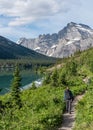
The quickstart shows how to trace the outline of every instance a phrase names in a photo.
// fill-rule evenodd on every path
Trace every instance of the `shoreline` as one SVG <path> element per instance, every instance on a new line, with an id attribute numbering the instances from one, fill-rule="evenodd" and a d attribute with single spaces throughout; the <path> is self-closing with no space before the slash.
<path id="1" fill-rule="evenodd" d="M 42 85 L 43 79 L 45 78 L 40 78 L 36 80 L 31 82 L 31 83 L 28 84 L 20 87 L 20 89 L 21 91 L 31 88 L 31 87 L 33 83 L 34 82 L 37 88 Z M 5 94 L 10 92 L 10 89 L 6 87 L 5 89 L 4 87 L 4 91 L 7 91 L 3 93 L 1 91 L 0 95 L 5 95 Z"/>
<path id="2" fill-rule="evenodd" d="M 34 82 L 36 86 L 37 87 L 41 86 L 43 81 L 43 78 L 36 80 L 20 88 L 23 90 L 29 89 L 32 85 L 33 83 Z"/>

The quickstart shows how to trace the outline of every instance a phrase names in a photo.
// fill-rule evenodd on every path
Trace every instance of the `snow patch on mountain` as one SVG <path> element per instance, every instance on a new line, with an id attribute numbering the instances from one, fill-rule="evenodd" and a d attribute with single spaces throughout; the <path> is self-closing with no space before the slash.
<path id="1" fill-rule="evenodd" d="M 54 45 L 51 47 L 52 49 L 57 47 L 57 45 Z"/>
<path id="2" fill-rule="evenodd" d="M 33 50 L 37 51 L 35 50 L 40 50 L 40 47 L 38 47 Z"/>
<path id="3" fill-rule="evenodd" d="M 74 43 L 75 41 L 79 41 L 81 39 L 78 37 L 75 38 L 70 40 L 64 45 L 68 45 Z"/>

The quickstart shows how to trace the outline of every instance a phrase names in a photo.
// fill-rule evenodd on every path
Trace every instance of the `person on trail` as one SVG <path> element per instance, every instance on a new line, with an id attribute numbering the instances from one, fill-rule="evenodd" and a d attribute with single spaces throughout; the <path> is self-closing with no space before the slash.
<path id="1" fill-rule="evenodd" d="M 64 92 L 64 99 L 66 103 L 66 111 L 70 113 L 71 115 L 71 106 L 72 102 L 74 99 L 74 97 L 72 91 L 67 87 L 65 91 Z"/>

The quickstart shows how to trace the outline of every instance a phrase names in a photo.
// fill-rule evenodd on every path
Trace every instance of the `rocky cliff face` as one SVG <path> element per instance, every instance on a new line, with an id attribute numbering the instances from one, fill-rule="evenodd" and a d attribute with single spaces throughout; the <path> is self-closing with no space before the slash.
<path id="1" fill-rule="evenodd" d="M 55 57 L 61 57 L 59 58 L 67 57 L 72 55 L 77 51 L 82 51 L 87 49 L 93 47 L 93 28 L 92 30 L 89 26 L 82 24 L 78 24 L 71 22 L 72 23 L 68 23 L 66 27 L 65 27 L 60 31 L 57 33 L 55 33 L 51 35 L 50 34 L 44 35 L 46 34 L 42 35 L 39 35 L 39 37 L 34 39 L 30 39 L 22 38 L 19 39 L 18 44 L 20 44 L 26 47 L 34 50 L 45 55 Z"/>

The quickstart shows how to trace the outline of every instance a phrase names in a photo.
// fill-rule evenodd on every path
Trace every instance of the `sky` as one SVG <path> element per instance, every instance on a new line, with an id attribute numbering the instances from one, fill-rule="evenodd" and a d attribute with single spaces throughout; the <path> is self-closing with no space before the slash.
<path id="1" fill-rule="evenodd" d="M 93 0 L 9 0 L 0 0 L 0 35 L 5 37 L 11 40 L 16 42 L 19 38 L 23 37 L 28 38 L 35 38 L 39 36 L 41 34 L 56 33 L 65 27 L 68 23 L 72 22 L 85 24 L 91 26 L 89 27 L 93 28 Z"/>

